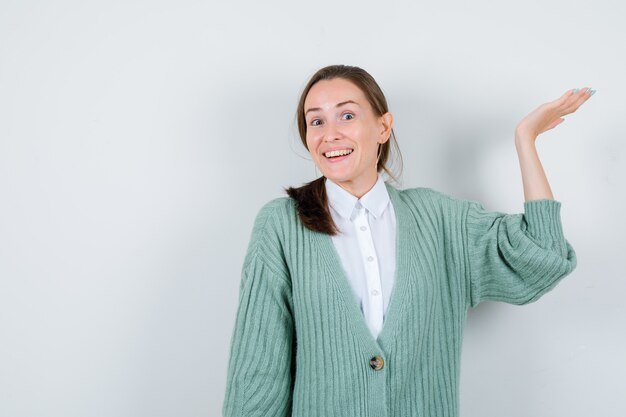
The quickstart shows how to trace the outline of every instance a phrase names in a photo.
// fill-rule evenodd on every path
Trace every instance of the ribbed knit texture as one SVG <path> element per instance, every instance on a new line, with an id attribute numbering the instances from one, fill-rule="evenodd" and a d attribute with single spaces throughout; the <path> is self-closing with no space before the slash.
<path id="1" fill-rule="evenodd" d="M 383 328 L 377 340 L 371 336 L 346 277 L 330 236 L 308 230 L 299 222 L 293 199 L 286 197 L 277 198 L 264 205 L 257 215 L 243 267 L 236 321 L 231 340 L 226 391 L 222 410 L 223 416 L 366 417 L 458 417 L 458 387 L 463 330 L 468 309 L 487 299 L 519 304 L 536 301 L 576 267 L 576 253 L 564 237 L 560 217 L 560 202 L 546 199 L 524 202 L 524 214 L 509 214 L 487 211 L 477 202 L 455 198 L 429 188 L 397 189 L 386 183 L 397 218 L 397 254 L 395 282 Z M 384 359 L 384 367 L 378 371 L 370 367 L 370 359 L 377 355 Z"/>

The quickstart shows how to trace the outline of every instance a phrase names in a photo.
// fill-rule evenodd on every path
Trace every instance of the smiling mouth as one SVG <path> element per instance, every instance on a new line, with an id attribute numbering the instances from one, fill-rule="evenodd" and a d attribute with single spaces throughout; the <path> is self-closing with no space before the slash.
<path id="1" fill-rule="evenodd" d="M 337 150 L 324 153 L 325 157 L 329 159 L 331 159 L 346 156 L 351 154 L 354 150 L 352 149 L 346 149 L 342 150 Z"/>

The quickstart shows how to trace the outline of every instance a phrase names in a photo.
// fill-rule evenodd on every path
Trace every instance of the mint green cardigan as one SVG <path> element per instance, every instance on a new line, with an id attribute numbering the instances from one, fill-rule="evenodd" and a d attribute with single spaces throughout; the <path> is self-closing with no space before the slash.
<path id="1" fill-rule="evenodd" d="M 496 300 L 519 305 L 533 302 L 551 289 L 576 267 L 576 253 L 564 237 L 560 217 L 560 201 L 543 199 L 524 202 L 524 214 L 509 214 L 487 211 L 477 202 L 455 198 L 429 188 L 397 189 L 386 183 L 397 219 L 397 256 L 395 282 L 382 331 L 375 341 L 369 332 L 330 236 L 306 229 L 299 220 L 293 198 L 281 197 L 269 201 L 258 212 L 243 265 L 237 314 L 230 345 L 226 391 L 222 409 L 223 416 L 366 417 L 458 417 L 458 388 L 463 331 L 468 309 L 485 300 Z"/>

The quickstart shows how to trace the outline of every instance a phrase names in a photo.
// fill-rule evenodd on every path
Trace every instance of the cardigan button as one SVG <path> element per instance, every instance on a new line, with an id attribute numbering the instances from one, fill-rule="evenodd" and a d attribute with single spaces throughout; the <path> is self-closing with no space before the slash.
<path id="1" fill-rule="evenodd" d="M 382 357 L 378 355 L 376 355 L 370 359 L 370 364 L 371 368 L 377 371 L 382 369 L 384 366 L 384 361 Z"/>

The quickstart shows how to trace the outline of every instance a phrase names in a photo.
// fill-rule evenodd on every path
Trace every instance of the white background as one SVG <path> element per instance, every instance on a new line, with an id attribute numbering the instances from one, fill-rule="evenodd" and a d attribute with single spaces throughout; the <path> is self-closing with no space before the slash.
<path id="1" fill-rule="evenodd" d="M 318 175 L 297 135 L 294 116 L 299 93 L 314 70 L 329 64 L 357 64 L 372 73 L 387 95 L 404 161 L 401 188 L 423 186 L 483 203 L 488 210 L 522 213 L 524 197 L 512 133 L 517 121 L 543 102 L 554 100 L 570 88 L 592 86 L 598 92 L 563 124 L 539 137 L 537 147 L 556 200 L 562 201 L 561 215 L 566 237 L 578 254 L 578 268 L 540 301 L 523 307 L 487 302 L 470 311 L 462 354 L 461 416 L 625 416 L 626 393 L 624 235 L 626 53 L 625 7 L 621 1 L 520 1 L 343 2 L 55 1 L 1 1 L 0 6 L 0 417 L 219 416 L 224 393 L 229 344 L 237 305 L 240 270 L 255 215 L 264 203 L 283 194 L 282 188 L 312 180 Z"/>

